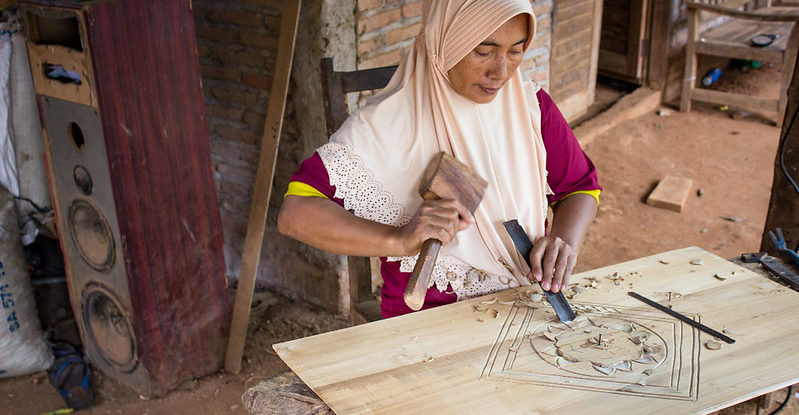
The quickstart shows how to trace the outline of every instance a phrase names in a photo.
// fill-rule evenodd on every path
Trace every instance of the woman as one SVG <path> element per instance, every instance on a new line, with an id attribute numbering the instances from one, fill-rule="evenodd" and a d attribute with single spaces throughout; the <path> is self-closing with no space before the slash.
<path id="1" fill-rule="evenodd" d="M 384 318 L 411 312 L 403 301 L 403 294 L 423 241 L 434 237 L 443 242 L 423 309 L 539 281 L 543 288 L 556 292 L 566 286 L 588 226 L 595 216 L 599 190 L 593 165 L 580 148 L 564 119 L 547 94 L 534 82 L 523 79 L 518 67 L 535 34 L 535 19 L 529 0 L 424 0 L 423 29 L 387 87 L 351 116 L 330 140 L 300 166 L 289 187 L 277 222 L 281 232 L 323 250 L 340 254 L 381 257 L 383 280 L 381 310 Z M 417 191 L 421 175 L 431 158 L 443 150 L 473 169 L 489 183 L 483 200 L 473 215 L 455 200 L 422 200 Z M 534 241 L 530 272 L 501 224 L 508 219 L 518 219 Z M 547 206 L 552 205 L 554 214 L 550 234 L 545 234 Z"/>

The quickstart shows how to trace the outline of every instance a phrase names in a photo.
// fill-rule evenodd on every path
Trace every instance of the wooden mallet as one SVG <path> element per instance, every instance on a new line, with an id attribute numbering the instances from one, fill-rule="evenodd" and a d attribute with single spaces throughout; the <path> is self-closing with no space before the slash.
<path id="1" fill-rule="evenodd" d="M 461 203 L 470 213 L 474 212 L 481 201 L 488 183 L 470 168 L 447 153 L 441 152 L 435 156 L 428 166 L 423 175 L 419 190 L 420 195 L 425 199 L 454 199 Z M 404 294 L 404 301 L 413 310 L 418 310 L 422 308 L 433 268 L 441 246 L 441 241 L 434 239 L 428 239 L 423 244 L 417 261 Z"/>

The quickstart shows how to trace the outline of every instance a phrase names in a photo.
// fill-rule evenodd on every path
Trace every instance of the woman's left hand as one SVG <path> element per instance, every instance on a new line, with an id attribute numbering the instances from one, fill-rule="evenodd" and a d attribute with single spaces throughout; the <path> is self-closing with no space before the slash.
<path id="1" fill-rule="evenodd" d="M 562 288 L 567 287 L 573 269 L 576 264 L 578 254 L 578 250 L 571 246 L 562 239 L 556 236 L 547 235 L 537 238 L 534 243 L 530 256 L 531 270 L 528 275 L 528 279 L 538 281 L 543 289 L 555 293 L 559 292 Z"/>
<path id="2" fill-rule="evenodd" d="M 553 212 L 553 220 L 550 234 L 535 239 L 530 256 L 531 270 L 527 277 L 532 281 L 539 281 L 543 289 L 556 293 L 567 287 L 588 227 L 596 215 L 597 203 L 595 197 L 582 193 L 575 193 L 564 198 L 555 205 Z"/>

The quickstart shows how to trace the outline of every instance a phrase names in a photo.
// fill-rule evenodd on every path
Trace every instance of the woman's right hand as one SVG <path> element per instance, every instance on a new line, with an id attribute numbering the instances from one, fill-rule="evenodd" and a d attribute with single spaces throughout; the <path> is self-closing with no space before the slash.
<path id="1" fill-rule="evenodd" d="M 398 247 L 400 251 L 398 256 L 410 256 L 418 254 L 424 241 L 428 239 L 438 239 L 444 247 L 455 237 L 456 233 L 466 229 L 474 223 L 474 217 L 461 203 L 450 199 L 425 199 L 409 223 L 397 229 Z"/>

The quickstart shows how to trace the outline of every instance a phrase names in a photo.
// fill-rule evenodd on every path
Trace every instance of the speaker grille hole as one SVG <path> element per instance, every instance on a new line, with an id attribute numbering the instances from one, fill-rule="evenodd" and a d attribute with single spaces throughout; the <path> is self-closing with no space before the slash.
<path id="1" fill-rule="evenodd" d="M 76 185 L 83 194 L 88 196 L 92 194 L 93 188 L 93 182 L 91 176 L 89 172 L 84 166 L 80 165 L 76 165 L 73 170 L 73 177 Z"/>
<path id="2" fill-rule="evenodd" d="M 138 354 L 135 336 L 130 323 L 124 312 L 124 308 L 110 290 L 95 282 L 87 285 L 83 290 L 82 316 L 89 340 L 93 344 L 103 360 L 115 369 L 123 373 L 129 373 L 135 369 L 138 364 Z"/>
<path id="3" fill-rule="evenodd" d="M 87 201 L 77 198 L 70 207 L 68 221 L 72 239 L 81 258 L 94 269 L 101 272 L 109 272 L 115 263 L 115 244 L 112 231 L 107 221 L 98 209 L 97 209 Z"/>
<path id="4" fill-rule="evenodd" d="M 78 150 L 82 152 L 85 144 L 85 139 L 82 130 L 79 125 L 71 121 L 68 126 L 68 135 L 72 143 Z"/>

